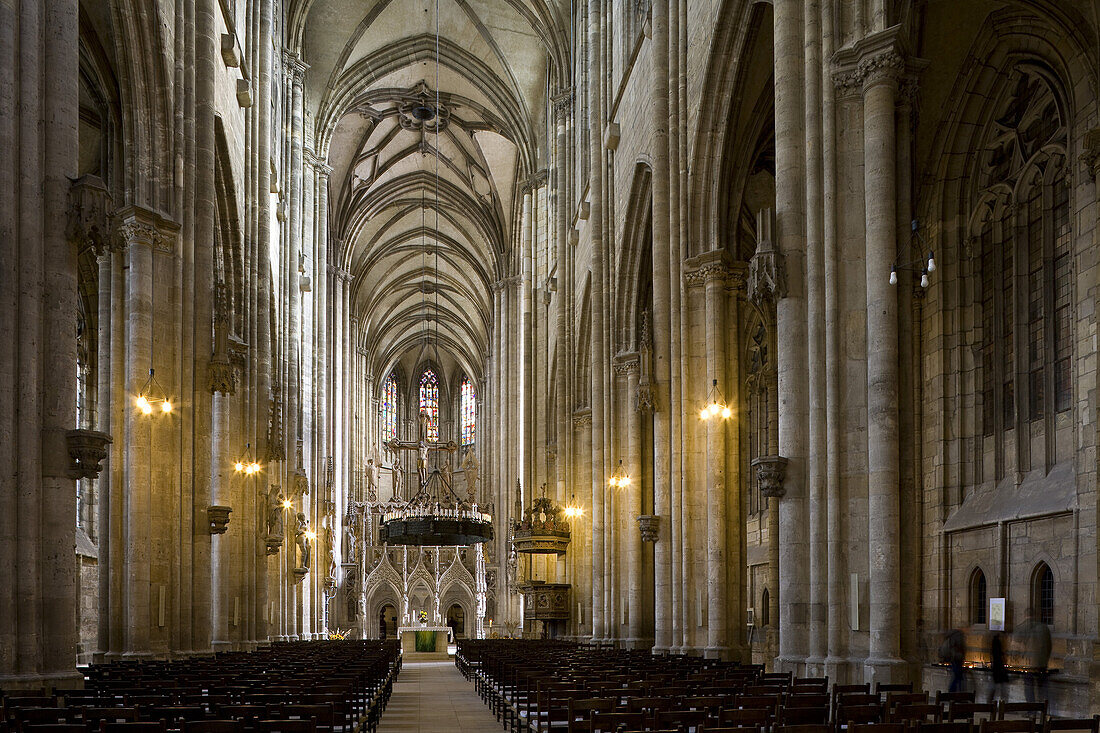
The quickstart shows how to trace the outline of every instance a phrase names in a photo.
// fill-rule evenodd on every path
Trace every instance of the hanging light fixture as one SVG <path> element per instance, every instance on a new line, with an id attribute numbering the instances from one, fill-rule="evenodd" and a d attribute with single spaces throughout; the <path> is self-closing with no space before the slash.
<path id="1" fill-rule="evenodd" d="M 478 505 L 462 498 L 455 493 L 449 479 L 445 481 L 439 469 L 435 467 L 421 484 L 419 491 L 406 503 L 397 503 L 392 510 L 383 513 L 380 528 L 380 539 L 383 544 L 421 546 L 464 546 L 488 541 L 495 537 L 491 515 L 479 509 Z M 439 364 L 439 305 L 440 275 L 438 234 L 439 230 L 439 135 L 441 124 L 433 125 L 434 139 L 434 209 L 436 240 L 432 249 L 434 282 L 421 290 L 425 315 L 423 354 L 433 354 Z M 413 117 L 424 123 L 445 116 L 441 113 L 439 81 L 440 45 L 438 0 L 435 9 L 435 104 L 433 108 L 426 100 L 412 110 Z M 422 262 L 427 270 L 429 252 L 426 237 L 426 204 L 422 190 L 421 209 Z M 429 448 L 453 453 L 458 447 L 454 440 L 443 443 L 436 441 Z M 395 450 L 408 447 L 395 439 L 388 444 Z M 420 130 L 427 131 L 426 123 Z"/>
<path id="2" fill-rule="evenodd" d="M 703 405 L 700 409 L 699 416 L 701 420 L 706 421 L 712 419 L 729 419 L 732 414 L 731 408 L 725 403 L 725 399 L 718 386 L 718 380 L 714 379 L 710 390 Z"/>
<path id="3" fill-rule="evenodd" d="M 139 392 L 135 402 L 137 408 L 143 415 L 150 415 L 157 411 L 163 414 L 170 414 L 174 408 L 170 399 L 155 377 L 154 369 L 150 367 L 148 379 Z"/>
<path id="4" fill-rule="evenodd" d="M 936 270 L 936 263 L 933 250 L 927 249 L 927 257 L 919 257 L 913 261 L 901 262 L 901 252 L 891 267 L 889 278 L 890 285 L 898 285 L 898 270 L 921 272 L 920 283 L 921 288 L 927 288 L 930 283 L 929 274 Z M 912 234 L 909 244 L 910 249 L 916 244 L 923 250 L 925 243 L 920 233 L 918 220 L 914 219 L 911 223 L 911 230 Z"/>
<path id="5" fill-rule="evenodd" d="M 574 519 L 583 516 L 585 510 L 576 501 L 575 494 L 571 494 L 569 503 L 564 507 L 563 512 L 567 519 Z"/>
<path id="6" fill-rule="evenodd" d="M 622 459 L 620 459 L 616 470 L 609 480 L 609 486 L 612 488 L 623 489 L 627 487 L 631 484 L 631 479 L 628 473 L 626 471 Z"/>
<path id="7" fill-rule="evenodd" d="M 246 449 L 245 454 L 242 458 L 237 460 L 234 465 L 235 472 L 251 476 L 257 473 L 261 470 L 261 465 L 253 459 L 250 448 L 250 443 L 246 443 Z"/>

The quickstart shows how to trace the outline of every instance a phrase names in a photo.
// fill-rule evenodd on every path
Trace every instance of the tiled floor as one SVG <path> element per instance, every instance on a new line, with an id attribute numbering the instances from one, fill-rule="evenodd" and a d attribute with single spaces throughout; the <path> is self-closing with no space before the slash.
<path id="1" fill-rule="evenodd" d="M 467 682 L 458 671 L 453 661 L 445 662 L 412 662 L 404 664 L 394 686 L 393 692 L 380 724 L 379 733 L 500 733 L 503 729 L 476 693 L 472 682 Z"/>

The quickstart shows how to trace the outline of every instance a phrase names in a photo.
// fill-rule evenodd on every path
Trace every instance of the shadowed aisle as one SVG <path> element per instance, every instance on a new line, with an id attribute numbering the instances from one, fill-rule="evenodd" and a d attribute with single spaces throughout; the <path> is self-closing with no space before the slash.
<path id="1" fill-rule="evenodd" d="M 394 686 L 393 693 L 380 722 L 379 733 L 494 733 L 503 729 L 478 696 L 472 683 L 467 682 L 452 662 L 405 662 Z"/>

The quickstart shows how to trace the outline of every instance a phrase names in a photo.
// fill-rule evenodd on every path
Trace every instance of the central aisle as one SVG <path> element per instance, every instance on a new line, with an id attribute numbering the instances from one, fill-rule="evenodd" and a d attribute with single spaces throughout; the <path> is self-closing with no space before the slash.
<path id="1" fill-rule="evenodd" d="M 466 681 L 459 672 L 452 661 L 442 662 L 412 662 L 404 664 L 394 686 L 392 695 L 381 720 L 379 733 L 496 733 L 503 729 L 476 693 L 473 684 Z"/>

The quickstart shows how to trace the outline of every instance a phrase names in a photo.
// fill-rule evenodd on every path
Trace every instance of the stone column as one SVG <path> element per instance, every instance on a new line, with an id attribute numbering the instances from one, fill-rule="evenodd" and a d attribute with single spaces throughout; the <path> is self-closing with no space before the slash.
<path id="1" fill-rule="evenodd" d="M 669 181 L 671 174 L 669 155 L 669 67 L 668 0 L 653 0 L 651 6 L 653 48 L 650 53 L 652 67 L 650 76 L 653 131 L 652 245 L 654 393 L 654 513 L 661 518 L 654 550 L 655 653 L 667 653 L 673 646 L 672 607 L 673 603 L 671 538 L 672 488 L 671 455 L 673 451 L 671 429 L 671 339 L 673 319 L 670 303 L 671 289 L 680 285 L 671 281 L 668 262 L 679 254 L 670 250 L 670 200 Z"/>
<path id="2" fill-rule="evenodd" d="M 827 570 L 826 389 L 825 328 L 823 226 L 823 169 L 822 146 L 818 143 L 822 135 L 822 64 L 820 0 L 805 0 L 804 20 L 805 46 L 804 73 L 805 109 L 805 133 L 809 142 L 805 147 L 806 223 L 806 298 L 808 337 L 808 453 L 807 470 L 809 522 L 809 637 L 807 674 L 820 676 L 827 651 Z"/>
<path id="3" fill-rule="evenodd" d="M 69 180 L 77 154 L 78 90 L 77 2 L 4 4 L 0 16 L 0 141 L 6 154 L 0 166 L 0 228 L 5 256 L 0 266 L 0 373 L 6 375 L 0 386 L 0 583 L 0 684 L 6 690 L 80 683 L 75 670 L 77 636 L 76 629 L 75 487 L 65 432 L 76 428 L 74 364 L 76 360 L 77 261 L 63 226 L 68 207 Z"/>
<path id="4" fill-rule="evenodd" d="M 642 452 L 643 412 L 637 398 L 640 374 L 638 354 L 632 354 L 620 364 L 626 373 L 626 387 L 623 400 L 626 411 L 626 426 L 627 430 L 625 452 L 628 461 L 627 470 L 633 481 L 621 498 L 625 511 L 621 513 L 619 537 L 620 546 L 626 559 L 626 574 L 620 586 L 625 586 L 625 596 L 628 618 L 627 638 L 623 641 L 625 648 L 632 649 L 642 648 L 644 633 L 642 627 L 643 619 L 642 547 L 640 535 L 637 530 L 637 517 L 643 514 L 641 496 L 643 485 Z"/>
<path id="5" fill-rule="evenodd" d="M 899 593 L 899 530 L 898 350 L 897 290 L 887 280 L 896 252 L 896 134 L 895 111 L 899 77 L 904 65 L 902 56 L 890 46 L 875 48 L 858 63 L 863 80 L 864 123 L 864 183 L 865 189 L 868 394 L 868 548 L 869 552 L 870 650 L 864 669 L 867 680 L 888 682 L 901 675 Z"/>
<path id="6" fill-rule="evenodd" d="M 235 388 L 235 376 L 229 360 L 227 345 L 229 318 L 226 287 L 225 283 L 218 283 L 215 292 L 215 352 L 209 363 L 207 378 L 209 388 L 213 396 L 211 435 L 211 506 L 208 510 L 211 522 L 227 508 L 231 508 L 230 466 L 232 462 L 230 440 L 230 407 Z M 231 537 L 211 529 L 211 534 L 219 534 L 212 538 L 210 578 L 211 589 L 212 645 L 215 651 L 230 650 L 233 646 L 229 634 L 229 616 L 232 612 L 231 604 L 232 590 L 236 585 L 240 569 L 234 567 Z"/>
<path id="7" fill-rule="evenodd" d="M 803 60 L 802 0 L 781 0 L 774 5 L 776 169 L 776 231 L 779 248 L 785 259 L 787 295 L 777 300 L 777 352 L 779 415 L 779 454 L 789 460 L 786 476 L 786 495 L 779 503 L 779 612 L 780 638 L 779 669 L 801 672 L 807 648 L 808 594 L 806 451 L 807 353 L 804 269 L 805 245 L 803 226 L 804 137 L 802 88 Z"/>
<path id="8" fill-rule="evenodd" d="M 726 436 L 727 421 L 720 416 L 706 421 L 706 470 L 705 474 L 707 507 L 706 520 L 706 576 L 708 607 L 707 614 L 707 641 L 705 656 L 709 658 L 727 658 L 729 651 L 727 622 L 728 570 L 739 573 L 741 568 L 728 568 L 727 537 Z M 729 386 L 725 371 L 726 356 L 725 351 L 726 340 L 725 323 L 726 300 L 725 289 L 727 268 L 723 263 L 714 262 L 702 270 L 705 293 L 706 335 L 706 364 L 708 383 L 712 378 L 729 393 Z"/>
<path id="9" fill-rule="evenodd" d="M 604 201 L 604 158 L 601 132 L 604 126 L 603 107 L 602 36 L 603 0 L 587 0 L 588 68 L 589 94 L 588 119 L 590 133 L 589 148 L 589 218 L 587 227 L 591 244 L 590 317 L 592 449 L 592 551 L 593 637 L 597 640 L 607 639 L 608 620 L 605 607 L 604 547 L 606 530 L 604 524 L 605 462 L 606 396 L 605 391 L 607 363 L 604 348 L 605 281 L 607 268 L 603 213 Z"/>

